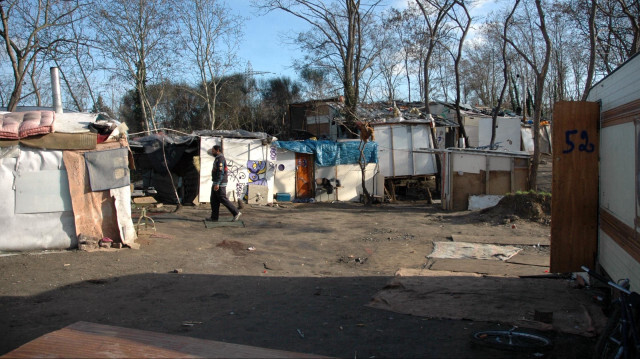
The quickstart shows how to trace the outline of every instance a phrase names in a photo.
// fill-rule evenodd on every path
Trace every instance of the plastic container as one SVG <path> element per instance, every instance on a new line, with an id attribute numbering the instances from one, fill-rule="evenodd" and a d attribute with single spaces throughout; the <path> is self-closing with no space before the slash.
<path id="1" fill-rule="evenodd" d="M 290 202 L 291 200 L 291 195 L 288 193 L 277 193 L 276 196 L 276 201 L 281 202 Z"/>

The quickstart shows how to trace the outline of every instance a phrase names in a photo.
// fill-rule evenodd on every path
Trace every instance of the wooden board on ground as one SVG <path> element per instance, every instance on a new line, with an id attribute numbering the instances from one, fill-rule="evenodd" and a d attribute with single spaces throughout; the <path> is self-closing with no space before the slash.
<path id="1" fill-rule="evenodd" d="M 462 235 L 458 234 L 452 234 L 451 237 L 453 241 L 458 242 L 479 243 L 490 244 L 513 245 L 543 245 L 547 246 L 550 245 L 550 241 L 549 237 L 536 237 L 514 236 L 507 237 L 491 236 Z"/>
<path id="2" fill-rule="evenodd" d="M 136 204 L 154 204 L 158 202 L 152 197 L 150 196 L 146 196 L 144 197 L 137 197 L 133 198 L 133 202 Z"/>
<path id="3" fill-rule="evenodd" d="M 20 358 L 46 357 L 51 358 L 140 358 L 144 357 L 165 358 L 321 358 L 319 356 L 234 344 L 126 328 L 85 322 L 77 322 L 62 329 L 44 335 L 4 355 L 3 357 Z"/>
<path id="4" fill-rule="evenodd" d="M 505 261 L 508 263 L 529 265 L 532 266 L 539 266 L 548 269 L 550 265 L 550 257 L 546 255 L 542 255 L 526 254 L 519 253 Z"/>
<path id="5" fill-rule="evenodd" d="M 229 220 L 221 220 L 216 222 L 208 220 L 204 220 L 205 227 L 208 229 L 210 228 L 227 227 L 245 227 L 244 222 L 245 221 L 234 221 L 236 222 Z"/>
<path id="6" fill-rule="evenodd" d="M 500 261 L 495 261 L 471 259 L 435 259 L 435 263 L 429 268 L 432 270 L 462 272 L 472 272 L 491 275 L 504 275 L 508 273 L 515 276 L 522 276 L 545 275 L 545 272 L 548 268 L 537 266 L 517 264 Z"/>
<path id="7" fill-rule="evenodd" d="M 454 273 L 447 271 L 415 270 L 400 270 L 395 278 L 373 297 L 368 306 L 400 313 L 430 318 L 463 319 L 475 321 L 500 322 L 526 327 L 541 328 L 543 323 L 533 320 L 535 310 L 553 313 L 551 329 L 565 333 L 576 334 L 590 337 L 598 334 L 605 327 L 606 319 L 600 307 L 594 303 L 588 291 L 576 288 L 567 280 L 488 276 L 482 277 L 474 273 Z"/>

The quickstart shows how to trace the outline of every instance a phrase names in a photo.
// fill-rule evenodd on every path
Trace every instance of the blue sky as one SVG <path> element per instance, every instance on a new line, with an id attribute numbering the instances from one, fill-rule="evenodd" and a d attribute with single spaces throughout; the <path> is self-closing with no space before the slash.
<path id="1" fill-rule="evenodd" d="M 270 72 L 264 77 L 287 76 L 294 78 L 298 77 L 291 66 L 296 58 L 302 57 L 295 45 L 286 40 L 286 36 L 294 36 L 301 31 L 310 27 L 306 22 L 280 10 L 259 14 L 256 9 L 251 6 L 250 0 L 227 0 L 227 6 L 235 13 L 246 18 L 244 30 L 244 37 L 239 52 L 241 70 L 243 70 L 247 62 L 251 63 L 253 70 L 257 72 Z M 498 1 L 494 0 L 478 0 L 471 11 L 472 16 L 482 16 L 495 6 Z M 386 0 L 381 3 L 384 9 L 391 7 L 400 8 L 406 8 L 408 0 Z"/>
<path id="2" fill-rule="evenodd" d="M 294 44 L 290 43 L 286 38 L 292 36 L 310 27 L 306 22 L 281 10 L 276 10 L 266 14 L 257 12 L 251 5 L 249 0 L 231 0 L 226 3 L 232 11 L 245 17 L 244 39 L 238 55 L 244 60 L 243 65 L 248 61 L 250 61 L 254 71 L 268 71 L 267 77 L 282 76 L 297 77 L 297 73 L 291 68 L 295 58 L 301 58 L 299 51 Z M 393 6 L 397 8 L 405 8 L 406 0 L 388 0 L 383 2 L 386 7 Z"/>

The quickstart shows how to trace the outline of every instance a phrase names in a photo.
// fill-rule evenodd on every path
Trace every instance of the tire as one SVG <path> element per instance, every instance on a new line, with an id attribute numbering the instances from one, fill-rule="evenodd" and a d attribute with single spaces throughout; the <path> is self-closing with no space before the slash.
<path id="1" fill-rule="evenodd" d="M 598 340 L 596 346 L 593 359 L 616 358 L 622 344 L 621 317 L 621 312 L 619 304 L 614 307 L 614 308 L 612 313 L 608 320 L 607 325 Z"/>
<path id="2" fill-rule="evenodd" d="M 484 346 L 505 350 L 526 352 L 535 351 L 545 351 L 552 348 L 552 340 L 540 335 L 529 333 L 514 331 L 498 330 L 496 331 L 483 331 L 477 332 L 472 335 L 473 342 Z"/>

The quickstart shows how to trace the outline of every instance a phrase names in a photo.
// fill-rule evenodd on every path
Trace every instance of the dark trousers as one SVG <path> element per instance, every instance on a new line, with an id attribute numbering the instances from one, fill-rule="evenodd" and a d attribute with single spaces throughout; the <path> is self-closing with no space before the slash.
<path id="1" fill-rule="evenodd" d="M 220 204 L 224 205 L 231 213 L 234 216 L 238 214 L 238 211 L 234 205 L 230 201 L 227 197 L 226 192 L 226 187 L 219 187 L 218 191 L 214 191 L 213 187 L 212 185 L 210 202 L 212 211 L 211 218 L 213 220 L 218 220 L 219 216 L 219 212 Z"/>

